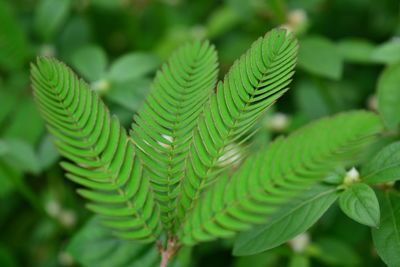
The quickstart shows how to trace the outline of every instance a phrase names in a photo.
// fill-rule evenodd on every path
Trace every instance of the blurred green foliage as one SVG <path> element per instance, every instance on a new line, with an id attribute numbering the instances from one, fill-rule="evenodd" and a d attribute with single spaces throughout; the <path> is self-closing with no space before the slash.
<path id="1" fill-rule="evenodd" d="M 74 193 L 75 187 L 65 179 L 57 163 L 59 156 L 54 147 L 34 104 L 29 85 L 29 64 L 38 55 L 56 57 L 66 62 L 98 91 L 126 127 L 131 123 L 132 114 L 138 109 L 150 87 L 151 79 L 161 64 L 175 48 L 187 41 L 197 39 L 210 39 L 219 52 L 221 76 L 226 72 L 234 59 L 239 57 L 255 39 L 273 27 L 285 25 L 298 36 L 301 48 L 296 76 L 291 90 L 263 122 L 263 128 L 253 141 L 266 144 L 275 135 L 289 132 L 314 119 L 345 110 L 364 108 L 375 110 L 379 108 L 389 130 L 370 152 L 371 156 L 388 144 L 399 139 L 400 67 L 400 35 L 399 2 L 394 0 L 176 0 L 0 0 L 0 266 L 154 266 L 156 254 L 154 247 L 139 247 L 112 239 L 106 230 L 98 228 L 82 205 L 83 201 Z M 398 191 L 392 190 L 384 195 L 378 195 L 382 208 L 381 228 L 371 231 L 378 250 L 374 249 L 369 228 L 353 222 L 334 204 L 308 233 L 306 248 L 297 251 L 290 242 L 253 256 L 235 257 L 231 255 L 233 240 L 202 244 L 192 249 L 183 249 L 171 266 L 336 266 L 385 266 L 377 252 L 389 266 L 399 266 L 400 244 L 394 237 L 386 242 L 398 225 L 392 223 L 400 220 Z M 392 181 L 399 178 L 399 161 L 391 160 L 392 164 L 383 166 L 390 159 L 397 156 L 393 145 L 380 152 L 370 163 L 389 171 L 384 175 L 368 175 L 368 164 L 362 169 L 374 183 Z"/>

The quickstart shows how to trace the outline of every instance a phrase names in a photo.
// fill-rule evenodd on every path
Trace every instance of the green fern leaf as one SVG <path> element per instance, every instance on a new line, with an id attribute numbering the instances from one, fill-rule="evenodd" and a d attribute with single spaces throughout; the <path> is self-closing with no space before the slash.
<path id="1" fill-rule="evenodd" d="M 190 212 L 205 189 L 213 183 L 217 174 L 229 167 L 244 155 L 238 147 L 253 133 L 254 125 L 269 107 L 288 90 L 288 86 L 294 71 L 298 46 L 297 42 L 293 35 L 282 29 L 269 31 L 264 37 L 254 42 L 246 54 L 236 61 L 223 81 L 218 84 L 216 93 L 211 96 L 200 117 L 186 161 L 186 172 L 181 188 L 181 196 L 179 203 L 179 218 L 182 223 Z"/>
<path id="2" fill-rule="evenodd" d="M 279 138 L 260 152 L 248 158 L 239 170 L 231 177 L 226 174 L 221 176 L 218 181 L 205 195 L 189 216 L 180 234 L 180 239 L 183 244 L 189 245 L 202 241 L 211 240 L 217 237 L 230 237 L 236 232 L 248 229 L 251 225 L 264 222 L 279 206 L 293 197 L 299 192 L 308 188 L 322 179 L 337 166 L 353 159 L 361 149 L 371 142 L 373 138 L 381 129 L 381 125 L 377 116 L 371 113 L 361 111 L 341 114 L 331 118 L 326 118 L 305 127 L 286 138 Z"/>
<path id="3" fill-rule="evenodd" d="M 184 176 L 185 165 L 184 160 L 189 150 L 190 141 L 198 116 L 207 100 L 215 87 L 217 76 L 217 57 L 214 47 L 207 42 L 196 41 L 179 48 L 157 74 L 150 93 L 144 106 L 134 118 L 136 123 L 132 126 L 131 136 L 139 149 L 138 154 L 146 167 L 145 174 L 152 182 L 156 198 L 160 204 L 162 212 L 162 220 L 166 230 L 171 229 L 176 215 L 176 199 L 179 191 L 178 185 Z"/>
<path id="4" fill-rule="evenodd" d="M 154 200 L 153 194 L 148 181 L 143 176 L 143 169 L 137 156 L 134 145 L 128 138 L 126 133 L 116 117 L 111 116 L 108 110 L 96 94 L 89 89 L 86 83 L 81 80 L 68 68 L 63 64 L 53 59 L 39 58 L 36 65 L 31 66 L 32 84 L 36 101 L 47 123 L 48 130 L 55 136 L 55 142 L 62 155 L 75 163 L 67 162 L 62 163 L 63 168 L 68 172 L 67 177 L 86 188 L 78 190 L 79 194 L 92 202 L 86 206 L 91 210 L 104 216 L 104 224 L 116 229 L 115 235 L 123 238 L 136 239 L 145 242 L 155 241 L 161 230 L 161 226 L 159 222 L 159 209 Z"/>

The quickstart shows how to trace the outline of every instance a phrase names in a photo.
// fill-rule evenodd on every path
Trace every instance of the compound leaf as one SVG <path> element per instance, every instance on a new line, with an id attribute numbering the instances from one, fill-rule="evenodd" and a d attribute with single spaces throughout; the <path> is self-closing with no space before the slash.
<path id="1" fill-rule="evenodd" d="M 190 146 L 190 152 L 187 156 L 185 177 L 181 185 L 181 196 L 179 200 L 178 219 L 177 228 L 184 222 L 198 201 L 204 190 L 215 182 L 217 175 L 240 160 L 245 155 L 240 147 L 254 132 L 254 126 L 261 117 L 287 90 L 293 76 L 298 46 L 297 41 L 294 36 L 283 29 L 276 29 L 270 31 L 263 37 L 254 42 L 251 47 L 240 59 L 235 62 L 222 82 L 218 83 L 216 93 L 211 95 L 209 100 L 204 108 L 192 137 L 192 142 Z"/>
<path id="2" fill-rule="evenodd" d="M 190 142 L 197 118 L 205 103 L 214 89 L 217 77 L 217 57 L 214 47 L 207 42 L 196 41 L 188 44 L 177 50 L 157 74 L 150 93 L 142 109 L 134 116 L 135 122 L 132 126 L 131 136 L 138 148 L 138 153 L 146 169 L 145 173 L 151 180 L 157 199 L 161 206 L 163 226 L 167 229 L 171 228 L 177 213 L 176 199 L 179 191 L 178 185 L 184 175 L 185 165 L 184 159 L 188 153 Z"/>
<path id="3" fill-rule="evenodd" d="M 201 201 L 189 216 L 180 234 L 180 240 L 185 244 L 193 244 L 201 241 L 212 240 L 218 237 L 229 237 L 240 231 L 249 229 L 252 225 L 265 222 L 282 204 L 319 181 L 336 168 L 351 160 L 367 145 L 369 145 L 381 128 L 379 118 L 374 114 L 367 112 L 360 111 L 345 113 L 329 118 L 322 119 L 297 131 L 286 138 L 280 138 L 256 154 L 249 157 L 234 175 L 226 174 L 220 177 L 218 182 L 203 196 Z"/>
<path id="4" fill-rule="evenodd" d="M 136 153 L 134 145 L 128 138 L 116 117 L 111 116 L 108 110 L 97 94 L 89 89 L 88 85 L 77 77 L 68 67 L 54 59 L 38 58 L 37 63 L 31 67 L 32 83 L 36 102 L 47 123 L 48 130 L 53 134 L 57 148 L 62 155 L 76 164 L 63 161 L 62 165 L 68 173 L 66 177 L 87 188 L 77 191 L 84 197 L 92 201 L 87 207 L 97 213 L 104 215 L 103 223 L 116 230 L 115 234 L 123 238 L 136 239 L 146 242 L 155 241 L 161 230 L 159 222 L 159 209 L 154 200 L 153 194 L 147 179 L 143 177 L 143 171 Z"/>

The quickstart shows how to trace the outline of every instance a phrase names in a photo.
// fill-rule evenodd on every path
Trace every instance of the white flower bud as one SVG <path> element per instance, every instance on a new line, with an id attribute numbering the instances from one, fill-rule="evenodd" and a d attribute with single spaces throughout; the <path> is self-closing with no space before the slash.
<path id="1" fill-rule="evenodd" d="M 101 80 L 96 81 L 91 84 L 91 87 L 93 90 L 98 92 L 101 93 L 108 91 L 110 88 L 110 82 L 105 79 L 101 79 Z"/>
<path id="2" fill-rule="evenodd" d="M 346 185 L 350 185 L 360 181 L 360 176 L 358 170 L 354 167 L 347 172 L 343 183 Z"/>
<path id="3" fill-rule="evenodd" d="M 220 156 L 218 160 L 219 164 L 217 164 L 221 167 L 223 167 L 231 163 L 234 163 L 233 167 L 234 166 L 236 166 L 238 164 L 240 156 L 240 151 L 238 147 L 233 145 L 230 145 L 225 148 L 225 153 L 221 156 Z"/>
<path id="4" fill-rule="evenodd" d="M 74 211 L 70 210 L 64 210 L 59 214 L 58 218 L 61 224 L 68 228 L 73 227 L 76 223 L 77 219 L 76 214 Z"/>
<path id="5" fill-rule="evenodd" d="M 377 111 L 378 109 L 378 101 L 376 95 L 373 95 L 369 96 L 369 97 L 367 101 L 367 105 L 368 109 L 372 110 L 373 111 Z"/>
<path id="6" fill-rule="evenodd" d="M 289 126 L 290 120 L 288 116 L 286 114 L 277 112 L 279 113 L 277 113 L 273 114 L 270 118 L 267 123 L 267 128 L 273 131 L 280 132 L 284 130 Z"/>
<path id="7" fill-rule="evenodd" d="M 169 144 L 174 141 L 174 138 L 173 137 L 162 134 L 162 138 L 166 140 L 166 142 L 157 141 L 157 143 L 161 145 L 163 147 L 167 149 L 172 149 L 171 145 Z"/>
<path id="8" fill-rule="evenodd" d="M 46 203 L 45 208 L 46 212 L 52 217 L 58 217 L 61 211 L 61 207 L 60 205 L 57 201 L 51 200 Z"/>
<path id="9" fill-rule="evenodd" d="M 70 266 L 74 264 L 75 262 L 73 258 L 70 254 L 67 253 L 62 251 L 58 255 L 58 262 L 63 266 Z"/>
<path id="10" fill-rule="evenodd" d="M 295 252 L 299 253 L 304 252 L 310 243 L 310 237 L 308 233 L 306 232 L 295 237 L 289 241 L 288 240 L 289 245 Z"/>
<path id="11" fill-rule="evenodd" d="M 50 44 L 45 44 L 40 47 L 39 55 L 40 54 L 41 56 L 50 57 L 54 57 L 56 54 L 56 49 L 54 45 Z"/>

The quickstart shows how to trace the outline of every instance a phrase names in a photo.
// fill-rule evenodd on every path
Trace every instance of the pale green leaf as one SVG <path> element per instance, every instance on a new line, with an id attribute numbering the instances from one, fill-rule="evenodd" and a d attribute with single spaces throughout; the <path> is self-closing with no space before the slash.
<path id="1" fill-rule="evenodd" d="M 3 139 L 5 140 L 0 140 L 0 142 L 6 151 L 1 157 L 7 163 L 15 168 L 28 172 L 36 174 L 40 171 L 40 164 L 33 148 L 30 144 L 22 140 L 16 139 Z"/>
<path id="2" fill-rule="evenodd" d="M 138 243 L 117 239 L 110 230 L 105 228 L 98 223 L 99 217 L 94 217 L 85 224 L 72 238 L 66 248 L 66 252 L 70 254 L 77 262 L 84 266 L 90 267 L 94 266 L 99 267 L 153 267 L 158 266 L 159 258 L 157 250 L 154 245 L 145 245 Z"/>
<path id="3" fill-rule="evenodd" d="M 88 45 L 83 47 L 82 47 L 76 51 L 71 55 L 71 64 L 76 71 L 80 74 L 86 79 L 92 82 L 98 81 L 102 78 L 105 73 L 107 65 L 107 58 L 106 54 L 102 48 L 96 45 Z"/>
<path id="4" fill-rule="evenodd" d="M 331 41 L 325 38 L 321 37 L 309 37 L 301 41 L 301 45 L 299 50 L 298 61 L 299 66 L 305 70 L 316 75 L 336 80 L 340 79 L 342 75 L 343 65 L 343 58 L 337 46 Z"/>
<path id="5" fill-rule="evenodd" d="M 388 67 L 384 69 L 379 78 L 377 87 L 378 101 L 378 109 L 385 123 L 388 128 L 393 128 L 399 125 L 400 121 L 400 104 L 400 63 Z"/>
<path id="6" fill-rule="evenodd" d="M 400 41 L 398 40 L 393 40 L 386 42 L 376 47 L 372 53 L 371 57 L 374 61 L 379 63 L 390 64 L 395 63 L 400 61 Z"/>
<path id="7" fill-rule="evenodd" d="M 150 73 L 155 71 L 160 64 L 160 60 L 156 57 L 150 54 L 144 53 L 131 53 L 123 56 L 117 59 L 111 66 L 108 74 L 110 79 L 117 82 L 124 82 L 142 77 Z"/>
<path id="8" fill-rule="evenodd" d="M 344 59 L 346 61 L 357 63 L 370 63 L 372 62 L 371 55 L 374 50 L 375 46 L 374 44 L 366 40 L 360 39 L 343 39 L 345 40 L 341 40 L 338 44 L 338 48 Z"/>
<path id="9" fill-rule="evenodd" d="M 34 20 L 34 28 L 37 34 L 42 37 L 43 41 L 49 41 L 52 39 L 63 24 L 68 16 L 72 5 L 72 0 L 56 0 L 58 1 L 50 0 L 41 0 L 38 5 L 35 13 Z"/>

